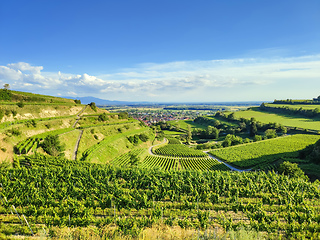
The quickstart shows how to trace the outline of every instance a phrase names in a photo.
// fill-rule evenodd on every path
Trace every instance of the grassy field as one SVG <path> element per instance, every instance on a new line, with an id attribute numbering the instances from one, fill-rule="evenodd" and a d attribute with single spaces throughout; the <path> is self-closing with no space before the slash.
<path id="1" fill-rule="evenodd" d="M 303 149 L 309 145 L 314 143 L 320 139 L 319 135 L 298 134 L 293 136 L 280 137 L 273 139 L 265 140 L 253 143 L 240 145 L 211 151 L 210 153 L 215 156 L 219 159 L 226 161 L 236 166 L 243 168 L 248 168 L 256 166 L 260 164 L 271 163 L 282 159 L 283 158 L 291 157 L 293 158 L 298 157 L 298 151 Z"/>
<path id="2" fill-rule="evenodd" d="M 205 126 L 195 123 L 191 120 L 176 120 L 174 121 L 168 121 L 168 123 L 172 124 L 170 125 L 176 126 L 176 127 L 187 131 L 188 130 L 188 126 L 192 127 L 191 128 L 191 130 L 196 128 L 205 129 L 206 129 L 206 126 Z"/>
<path id="3" fill-rule="evenodd" d="M 282 125 L 290 127 L 295 127 L 304 129 L 308 129 L 320 131 L 320 121 L 318 118 L 310 119 L 305 118 L 297 116 L 287 115 L 278 115 L 273 113 L 269 113 L 263 112 L 253 109 L 253 110 L 235 112 L 235 117 L 238 118 L 244 118 L 249 119 L 253 117 L 254 118 L 258 121 L 265 123 L 276 122 Z"/>
<path id="4" fill-rule="evenodd" d="M 120 155 L 124 154 L 135 148 L 146 148 L 150 146 L 151 146 L 153 138 L 152 137 L 152 133 L 150 129 L 146 128 L 143 128 L 117 134 L 111 136 L 104 139 L 103 144 L 96 149 L 89 157 L 89 161 L 93 163 L 107 163 L 109 162 Z M 145 133 L 149 135 L 149 141 L 145 143 L 142 143 L 138 145 L 134 145 L 128 141 L 127 136 L 138 134 L 142 134 L 140 133 Z"/>
<path id="5" fill-rule="evenodd" d="M 65 149 L 64 153 L 66 158 L 68 159 L 72 159 L 73 154 L 75 145 L 77 141 L 78 137 L 80 133 L 80 131 L 78 130 L 74 130 L 69 132 L 68 132 L 59 136 L 61 143 L 65 145 Z"/>

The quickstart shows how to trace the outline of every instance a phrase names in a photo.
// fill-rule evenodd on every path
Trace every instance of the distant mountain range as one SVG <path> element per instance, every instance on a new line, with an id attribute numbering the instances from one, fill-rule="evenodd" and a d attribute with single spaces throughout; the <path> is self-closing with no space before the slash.
<path id="1" fill-rule="evenodd" d="M 119 101 L 115 101 L 102 99 L 90 96 L 86 97 L 71 97 L 67 96 L 62 98 L 72 99 L 76 99 L 80 100 L 82 104 L 88 104 L 92 102 L 93 102 L 97 105 L 103 106 L 118 105 L 133 105 L 146 103 L 148 102 L 137 102 Z"/>

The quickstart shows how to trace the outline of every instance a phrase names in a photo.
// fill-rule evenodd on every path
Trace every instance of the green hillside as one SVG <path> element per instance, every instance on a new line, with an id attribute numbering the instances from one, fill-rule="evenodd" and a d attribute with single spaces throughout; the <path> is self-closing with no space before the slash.
<path id="1" fill-rule="evenodd" d="M 319 180 L 319 163 L 320 149 L 319 122 L 318 118 L 287 116 L 281 113 L 272 113 L 255 108 L 236 112 L 218 112 L 210 116 L 199 116 L 194 119 L 156 123 L 149 127 L 141 121 L 129 117 L 128 112 L 111 113 L 92 104 L 86 105 L 67 99 L 7 90 L 2 90 L 0 106 L 0 239 L 155 239 L 319 239 L 320 199 Z M 305 173 L 314 181 L 309 180 Z"/>

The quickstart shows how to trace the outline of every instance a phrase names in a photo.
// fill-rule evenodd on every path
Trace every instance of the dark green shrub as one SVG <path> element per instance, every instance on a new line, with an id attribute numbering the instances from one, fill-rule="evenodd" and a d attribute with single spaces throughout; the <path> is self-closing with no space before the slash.
<path id="1" fill-rule="evenodd" d="M 118 118 L 121 119 L 127 119 L 129 115 L 128 114 L 127 112 L 122 112 L 118 113 Z"/>
<path id="2" fill-rule="evenodd" d="M 108 117 L 106 113 L 102 113 L 104 114 L 100 114 L 98 118 L 99 121 L 104 121 L 104 122 L 108 120 Z"/>
<path id="3" fill-rule="evenodd" d="M 8 109 L 5 110 L 5 115 L 8 116 L 11 114 L 11 111 Z"/>
<path id="4" fill-rule="evenodd" d="M 12 94 L 10 90 L 6 89 L 0 89 L 0 100 L 7 101 L 11 101 L 12 99 Z"/>
<path id="5" fill-rule="evenodd" d="M 13 116 L 14 118 L 17 114 L 17 111 L 15 110 L 11 110 Z"/>
<path id="6" fill-rule="evenodd" d="M 41 145 L 44 151 L 50 155 L 55 156 L 59 156 L 63 155 L 62 152 L 64 151 L 64 147 L 60 142 L 58 135 L 48 135 L 44 140 L 42 144 Z"/>
<path id="7" fill-rule="evenodd" d="M 280 174 L 288 175 L 288 176 L 296 178 L 307 178 L 304 174 L 303 170 L 298 167 L 297 163 L 293 163 L 286 161 L 285 161 L 279 166 L 278 170 Z"/>
<path id="8" fill-rule="evenodd" d="M 18 107 L 23 108 L 24 107 L 24 103 L 21 101 L 22 102 L 18 102 L 17 105 Z"/>
<path id="9" fill-rule="evenodd" d="M 96 112 L 97 110 L 96 104 L 93 102 L 92 102 L 88 105 L 90 106 L 92 110 Z"/>

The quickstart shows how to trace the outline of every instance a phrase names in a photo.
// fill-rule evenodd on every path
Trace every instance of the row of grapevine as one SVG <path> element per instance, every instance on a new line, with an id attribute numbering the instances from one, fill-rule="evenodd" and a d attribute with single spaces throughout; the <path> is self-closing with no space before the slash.
<path id="1" fill-rule="evenodd" d="M 308 146 L 315 143 L 316 141 L 320 139 L 319 135 L 298 134 L 289 136 L 276 138 L 248 144 L 214 150 L 211 151 L 210 154 L 222 160 L 232 164 L 239 167 L 245 168 L 249 168 L 258 164 L 275 162 L 281 158 L 293 158 L 298 157 L 298 151 L 303 149 Z"/>
<path id="2" fill-rule="evenodd" d="M 141 164 L 140 167 L 150 169 L 157 168 L 165 170 L 170 170 L 177 169 L 178 163 L 178 162 L 176 159 L 172 158 L 157 156 L 147 156 Z"/>
<path id="3" fill-rule="evenodd" d="M 40 143 L 46 136 L 51 135 L 57 135 L 61 134 L 74 130 L 73 128 L 65 128 L 63 129 L 59 129 L 42 133 L 28 138 L 20 142 L 16 145 L 15 144 L 14 149 L 15 153 L 20 154 L 25 154 L 32 150 L 32 152 L 35 152 L 35 150 L 39 145 Z"/>
<path id="4" fill-rule="evenodd" d="M 207 154 L 199 150 L 194 150 L 194 149 L 184 145 L 180 144 L 169 144 L 154 150 L 154 154 L 166 156 L 181 157 L 206 157 L 207 155 Z"/>
<path id="5" fill-rule="evenodd" d="M 8 201 L 0 201 L 0 205 L 5 207 L 14 205 L 19 213 L 32 217 L 34 223 L 50 225 L 85 226 L 92 224 L 98 225 L 102 219 L 113 222 L 119 227 L 131 225 L 123 223 L 128 215 L 133 219 L 149 218 L 149 224 L 157 223 L 159 219 L 166 225 L 177 225 L 195 229 L 200 228 L 204 229 L 209 226 L 214 227 L 218 224 L 228 230 L 235 229 L 239 227 L 250 228 L 267 233 L 278 231 L 286 237 L 297 239 L 309 238 L 317 239 L 320 228 L 320 189 L 319 182 L 312 183 L 301 179 L 296 179 L 274 173 L 252 172 L 188 171 L 165 171 L 158 169 L 125 168 L 121 169 L 108 165 L 91 164 L 74 161 L 63 162 L 62 158 L 57 159 L 61 166 L 54 165 L 54 158 L 39 155 L 25 157 L 31 164 L 32 168 L 21 167 L 0 172 L 0 197 Z M 167 159 L 173 161 L 178 164 L 176 159 Z M 40 163 L 44 164 L 43 168 Z"/>
<path id="6" fill-rule="evenodd" d="M 195 158 L 181 159 L 180 162 L 183 169 L 192 170 L 219 170 L 226 171 L 230 170 L 227 166 L 219 162 L 215 159 L 208 157 L 204 157 L 206 158 Z"/>
<path id="7" fill-rule="evenodd" d="M 144 150 L 145 149 L 135 149 L 116 158 L 111 161 L 110 164 L 121 167 L 124 166 L 130 166 L 132 165 L 131 161 L 132 163 L 133 158 L 137 158 Z"/>
<path id="8" fill-rule="evenodd" d="M 43 138 L 39 137 L 30 137 L 23 141 L 22 141 L 14 147 L 14 149 L 15 153 L 20 154 L 25 154 L 29 152 L 31 148 L 34 153 L 35 150 L 38 146 L 40 142 Z"/>

